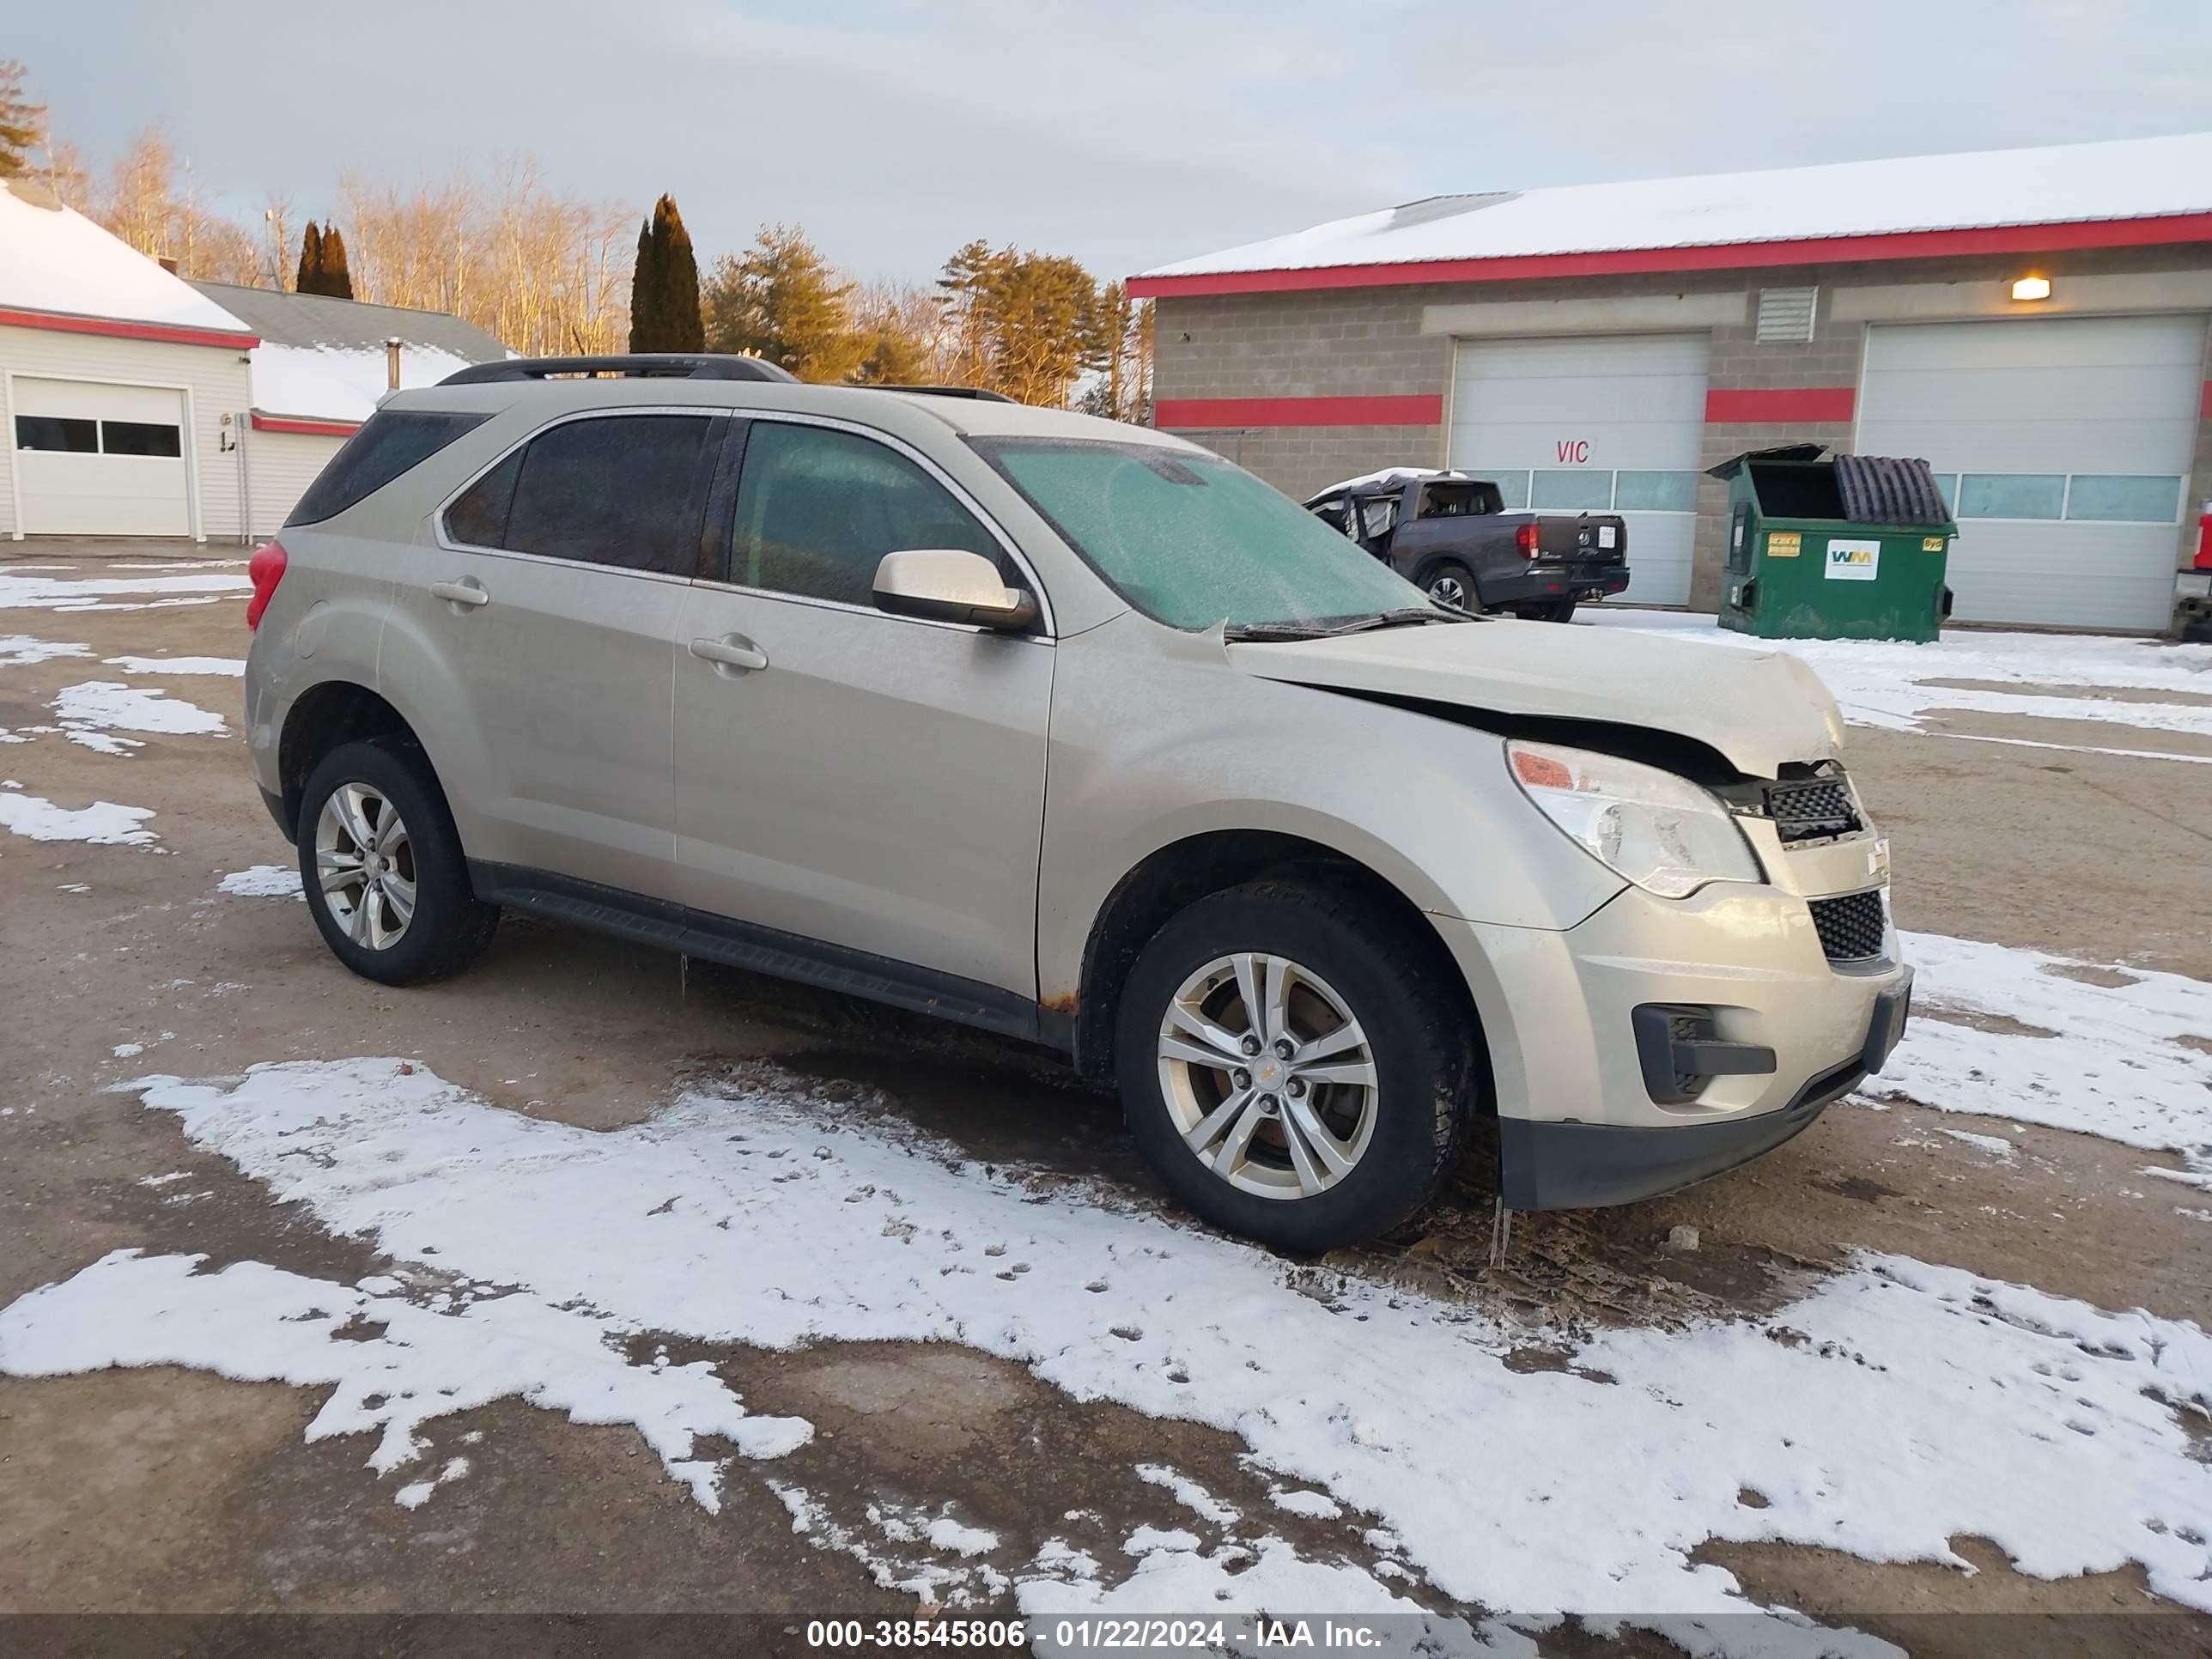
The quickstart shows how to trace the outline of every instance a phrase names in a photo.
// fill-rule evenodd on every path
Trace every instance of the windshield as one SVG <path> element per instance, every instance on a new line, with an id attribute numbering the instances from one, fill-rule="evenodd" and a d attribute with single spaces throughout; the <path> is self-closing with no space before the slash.
<path id="1" fill-rule="evenodd" d="M 1428 605 L 1423 592 L 1308 511 L 1236 465 L 1212 455 L 1152 445 L 1089 441 L 976 438 L 972 442 L 1132 605 L 1158 621 L 1184 630 L 1336 623 Z"/>

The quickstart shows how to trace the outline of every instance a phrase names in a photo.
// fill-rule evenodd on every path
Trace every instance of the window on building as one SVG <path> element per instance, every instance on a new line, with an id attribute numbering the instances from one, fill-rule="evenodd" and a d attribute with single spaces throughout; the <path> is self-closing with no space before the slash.
<path id="1" fill-rule="evenodd" d="M 917 464 L 880 442 L 842 429 L 759 420 L 747 435 L 736 505 L 729 580 L 744 586 L 863 606 L 872 605 L 874 576 L 882 557 L 894 550 L 957 548 L 1001 562 L 1002 550 L 976 519 Z"/>
<path id="2" fill-rule="evenodd" d="M 2182 480 L 2179 476 L 2076 475 L 2071 477 L 2065 512 L 2068 520 L 2158 523 L 2176 523 Z"/>
<path id="3" fill-rule="evenodd" d="M 1533 476 L 1531 502 L 1536 510 L 1606 511 L 1612 507 L 1613 475 L 1609 471 L 1571 470 L 1537 470 Z"/>
<path id="4" fill-rule="evenodd" d="M 2065 495 L 2066 475 L 2016 474 L 1963 474 L 1955 512 L 1963 519 L 2057 520 L 2061 518 Z"/>
<path id="5" fill-rule="evenodd" d="M 1641 511 L 1692 513 L 1696 510 L 1698 476 L 1694 471 L 1621 471 L 1617 473 L 1613 507 L 1618 512 Z"/>
<path id="6" fill-rule="evenodd" d="M 99 452 L 97 423 L 94 420 L 50 416 L 18 415 L 15 422 L 16 448 L 27 451 L 93 453 Z"/>
<path id="7" fill-rule="evenodd" d="M 1486 474 L 1477 470 L 1474 476 L 1490 477 L 1498 487 L 1502 501 L 1502 511 L 1510 512 L 1526 510 L 1528 501 L 1529 473 L 1524 470 L 1492 474 Z"/>
<path id="8" fill-rule="evenodd" d="M 101 422 L 101 448 L 105 453 L 161 458 L 181 457 L 181 430 L 175 424 L 106 420 Z"/>

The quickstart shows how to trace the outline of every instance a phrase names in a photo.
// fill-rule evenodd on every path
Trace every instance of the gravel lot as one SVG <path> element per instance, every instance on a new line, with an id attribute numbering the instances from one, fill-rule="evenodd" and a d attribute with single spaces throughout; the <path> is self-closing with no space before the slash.
<path id="1" fill-rule="evenodd" d="M 1988 1650 L 1959 1613 L 2134 1614 L 2074 1626 L 2087 1651 L 2203 1652 L 2212 1622 L 2212 648 L 1960 634 L 1911 659 L 1808 650 L 1853 714 L 1852 769 L 1893 842 L 1899 924 L 1925 936 L 1923 1018 L 1893 1075 L 1768 1159 L 1665 1200 L 1586 1215 L 1523 1217 L 1495 1271 L 1480 1150 L 1442 1206 L 1400 1240 L 1316 1263 L 1285 1261 L 1201 1233 L 1168 1212 L 1121 1133 L 1115 1106 L 1020 1047 L 549 926 L 508 923 L 480 967 L 447 986 L 393 992 L 347 976 L 319 944 L 247 775 L 238 732 L 243 564 L 223 553 L 59 542 L 0 556 L 0 1611 L 710 1611 L 817 1614 L 1358 1607 L 1425 1614 L 1441 1650 L 1674 1652 L 1663 1627 L 1621 1638 L 1485 1622 L 1555 1610 L 1724 1618 L 1685 1644 L 1733 1655 L 1798 1630 L 1777 1608 L 1932 1653 Z"/>

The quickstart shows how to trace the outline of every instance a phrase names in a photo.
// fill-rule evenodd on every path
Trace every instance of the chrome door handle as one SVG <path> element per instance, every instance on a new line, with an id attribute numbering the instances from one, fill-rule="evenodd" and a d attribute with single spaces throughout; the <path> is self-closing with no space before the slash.
<path id="1" fill-rule="evenodd" d="M 715 665 L 718 672 L 732 670 L 745 672 L 766 669 L 769 660 L 767 653 L 744 635 L 732 633 L 720 639 L 696 638 L 689 641 L 690 654 Z"/>
<path id="2" fill-rule="evenodd" d="M 478 607 L 489 603 L 490 596 L 482 585 L 471 579 L 457 581 L 439 580 L 428 584 L 428 591 L 433 597 L 456 605 L 470 607 Z"/>

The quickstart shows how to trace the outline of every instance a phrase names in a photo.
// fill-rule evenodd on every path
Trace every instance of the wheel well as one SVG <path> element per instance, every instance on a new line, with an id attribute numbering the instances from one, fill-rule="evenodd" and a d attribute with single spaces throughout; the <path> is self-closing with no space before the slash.
<path id="1" fill-rule="evenodd" d="M 313 687 L 297 699 L 288 715 L 278 748 L 284 822 L 295 836 L 304 784 L 322 760 L 342 744 L 366 738 L 394 737 L 420 748 L 419 740 L 396 708 L 375 692 L 351 682 L 329 681 Z"/>
<path id="2" fill-rule="evenodd" d="M 1178 912 L 1208 895 L 1265 878 L 1301 879 L 1353 893 L 1386 922 L 1461 1007 L 1482 1052 L 1477 1012 L 1457 963 L 1423 912 L 1388 880 L 1359 861 L 1320 843 L 1277 832 L 1243 830 L 1209 832 L 1156 850 L 1121 880 L 1103 907 L 1086 945 L 1075 1031 L 1075 1060 L 1081 1074 L 1101 1079 L 1110 1077 L 1121 990 L 1144 945 Z"/>

